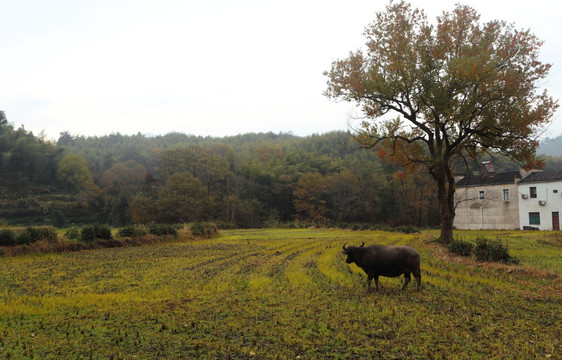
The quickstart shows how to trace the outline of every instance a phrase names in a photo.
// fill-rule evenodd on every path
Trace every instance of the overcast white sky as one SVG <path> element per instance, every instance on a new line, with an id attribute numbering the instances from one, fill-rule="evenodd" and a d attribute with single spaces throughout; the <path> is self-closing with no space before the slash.
<path id="1" fill-rule="evenodd" d="M 270 1 L 258 0 L 182 0 L 0 0 L 0 109 L 5 111 L 9 122 L 38 134 L 43 130 L 48 138 L 57 139 L 62 130 L 81 135 L 130 134 L 136 133 L 165 134 L 173 131 L 198 135 L 224 136 L 250 132 L 291 132 L 302 135 L 347 129 L 347 120 L 355 108 L 348 103 L 333 103 L 323 96 L 327 79 L 321 74 L 330 67 L 333 61 L 364 45 L 363 29 L 389 2 L 380 0 L 313 1 L 299 0 Z M 451 11 L 457 1 L 472 6 L 482 15 L 482 20 L 500 19 L 515 23 L 517 28 L 529 29 L 545 42 L 541 52 L 543 61 L 552 63 L 553 67 L 545 84 L 551 96 L 562 98 L 562 2 L 538 0 L 451 0 L 433 1 L 411 0 L 414 6 L 425 9 L 431 21 L 444 10 Z M 553 137 L 562 133 L 562 121 L 559 110 L 547 135 Z"/>

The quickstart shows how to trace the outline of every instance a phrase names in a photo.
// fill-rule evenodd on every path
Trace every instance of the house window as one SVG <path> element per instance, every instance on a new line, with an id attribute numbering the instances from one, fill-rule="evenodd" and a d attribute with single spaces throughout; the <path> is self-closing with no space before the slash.
<path id="1" fill-rule="evenodd" d="M 529 215 L 529 224 L 532 225 L 540 225 L 540 213 L 538 212 L 530 212 Z"/>
<path id="2" fill-rule="evenodd" d="M 480 200 L 484 200 L 485 196 L 485 191 L 481 190 L 479 192 L 479 198 Z"/>
<path id="3" fill-rule="evenodd" d="M 554 191 L 553 189 L 553 193 L 558 193 L 558 191 L 556 188 Z"/>
<path id="4" fill-rule="evenodd" d="M 530 198 L 537 198 L 537 192 L 536 187 L 530 187 Z"/>
<path id="5" fill-rule="evenodd" d="M 503 189 L 503 200 L 505 201 L 509 201 L 509 189 Z"/>

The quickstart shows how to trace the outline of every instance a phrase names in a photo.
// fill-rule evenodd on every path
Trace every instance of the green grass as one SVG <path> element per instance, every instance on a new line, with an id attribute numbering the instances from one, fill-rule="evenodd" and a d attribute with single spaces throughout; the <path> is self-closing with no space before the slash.
<path id="1" fill-rule="evenodd" d="M 69 253 L 33 255 L 0 258 L 0 358 L 87 359 L 221 359 L 225 358 L 270 359 L 362 359 L 371 358 L 394 359 L 507 359 L 560 358 L 562 324 L 562 250 L 555 235 L 545 233 L 509 232 L 502 235 L 513 254 L 522 260 L 517 266 L 480 264 L 471 259 L 453 257 L 426 233 L 409 235 L 384 232 L 301 229 L 297 230 L 226 230 L 218 239 L 169 242 L 139 247 L 111 248 Z M 347 265 L 341 251 L 342 243 L 358 244 L 362 243 L 411 244 L 422 255 L 422 291 L 417 292 L 412 284 L 404 293 L 399 291 L 402 278 L 381 278 L 382 292 L 365 295 L 366 277 L 355 265 Z M 481 232 L 466 232 L 461 235 L 468 240 Z M 486 233 L 489 238 L 496 238 L 496 233 Z"/>

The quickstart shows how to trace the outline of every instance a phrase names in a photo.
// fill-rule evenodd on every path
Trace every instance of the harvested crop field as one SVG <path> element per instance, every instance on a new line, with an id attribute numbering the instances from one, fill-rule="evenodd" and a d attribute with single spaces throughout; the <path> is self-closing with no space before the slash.
<path id="1" fill-rule="evenodd" d="M 142 246 L 0 258 L 0 358 L 85 359 L 296 359 L 457 359 L 529 359 L 560 358 L 562 351 L 562 246 L 550 238 L 526 237 L 526 232 L 512 232 L 503 235 L 514 254 L 522 259 L 519 265 L 491 264 L 454 256 L 434 241 L 433 233 L 407 234 L 385 232 L 317 229 L 228 230 L 216 239 L 179 241 Z M 403 278 L 381 278 L 382 292 L 365 294 L 366 278 L 361 269 L 345 263 L 341 250 L 344 243 L 360 245 L 364 240 L 368 244 L 409 244 L 418 250 L 422 258 L 422 289 L 419 293 L 412 284 L 403 292 L 399 291 Z M 464 236 L 468 238 L 477 234 L 468 232 Z"/>

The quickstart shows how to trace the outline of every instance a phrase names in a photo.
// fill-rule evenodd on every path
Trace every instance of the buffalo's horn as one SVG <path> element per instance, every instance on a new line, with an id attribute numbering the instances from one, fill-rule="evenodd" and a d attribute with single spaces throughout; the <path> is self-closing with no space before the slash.
<path id="1" fill-rule="evenodd" d="M 364 240 L 360 246 L 361 247 L 365 246 L 364 245 Z"/>
<path id="2" fill-rule="evenodd" d="M 346 245 L 347 244 L 346 242 L 343 246 L 343 250 L 347 250 Z"/>

